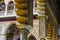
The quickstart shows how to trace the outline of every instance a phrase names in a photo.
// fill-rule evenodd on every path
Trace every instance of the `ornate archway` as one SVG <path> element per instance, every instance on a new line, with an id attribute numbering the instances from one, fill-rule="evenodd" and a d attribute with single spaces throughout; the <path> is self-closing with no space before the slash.
<path id="1" fill-rule="evenodd" d="M 1 30 L 0 36 L 0 40 L 6 40 L 6 37 L 7 31 L 11 26 L 11 25 L 15 24 L 15 21 L 10 21 L 8 22 L 0 22 L 2 23 Z"/>
<path id="2" fill-rule="evenodd" d="M 7 31 L 6 40 L 17 40 L 18 39 L 20 34 L 19 35 L 19 31 L 15 24 L 11 25 L 11 26 Z"/>

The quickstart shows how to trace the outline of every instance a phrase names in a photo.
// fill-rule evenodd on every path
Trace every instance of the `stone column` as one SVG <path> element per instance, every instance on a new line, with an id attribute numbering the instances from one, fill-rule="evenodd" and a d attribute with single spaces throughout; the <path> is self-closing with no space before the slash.
<path id="1" fill-rule="evenodd" d="M 39 26 L 40 34 L 40 38 L 44 38 L 45 40 L 45 16 L 38 16 L 39 20 Z"/>
<path id="2" fill-rule="evenodd" d="M 55 38 L 56 36 L 55 35 L 56 31 L 55 33 L 55 28 L 53 28 L 52 31 L 52 40 L 56 40 Z"/>
<path id="3" fill-rule="evenodd" d="M 27 30 L 22 29 L 21 28 L 19 32 L 20 34 L 20 40 L 27 40 L 27 32 L 25 35 L 25 31 Z"/>
<path id="4" fill-rule="evenodd" d="M 16 26 L 19 28 L 20 40 L 26 40 L 26 37 L 24 33 L 26 31 L 24 30 L 26 25 L 20 25 L 20 24 Z"/>
<path id="5" fill-rule="evenodd" d="M 54 26 L 53 24 L 52 33 L 52 40 L 58 40 L 57 29 L 56 23 Z"/>
<path id="6" fill-rule="evenodd" d="M 24 36 L 23 32 L 24 32 L 23 28 L 19 28 L 19 33 L 20 37 L 19 35 L 20 40 L 21 40 L 25 39 L 22 37 Z"/>
<path id="7" fill-rule="evenodd" d="M 39 24 L 39 28 L 40 40 L 46 39 L 45 38 L 45 12 L 46 14 L 45 10 L 46 8 L 45 7 L 46 3 L 45 5 L 45 0 L 36 0 L 37 6 L 36 10 L 38 14 Z"/>
<path id="8" fill-rule="evenodd" d="M 20 40 L 23 40 L 23 33 L 20 29 Z"/>

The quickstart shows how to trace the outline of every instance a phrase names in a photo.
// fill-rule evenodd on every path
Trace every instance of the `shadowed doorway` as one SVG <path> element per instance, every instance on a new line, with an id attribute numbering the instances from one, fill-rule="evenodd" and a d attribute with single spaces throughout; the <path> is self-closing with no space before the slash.
<path id="1" fill-rule="evenodd" d="M 33 36 L 31 36 L 30 35 L 29 40 L 35 40 L 37 39 Z"/>
<path id="2" fill-rule="evenodd" d="M 18 29 L 14 23 L 12 26 L 11 24 L 11 26 L 7 31 L 7 33 L 6 40 L 17 40 L 19 37 L 19 33 Z"/>

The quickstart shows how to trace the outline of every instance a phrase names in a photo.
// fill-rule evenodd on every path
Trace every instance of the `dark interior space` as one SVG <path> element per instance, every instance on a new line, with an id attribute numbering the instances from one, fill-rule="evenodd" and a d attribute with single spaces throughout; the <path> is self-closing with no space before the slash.
<path id="1" fill-rule="evenodd" d="M 60 0 L 47 0 L 49 4 L 54 12 L 54 16 L 55 15 L 59 25 L 60 23 Z"/>

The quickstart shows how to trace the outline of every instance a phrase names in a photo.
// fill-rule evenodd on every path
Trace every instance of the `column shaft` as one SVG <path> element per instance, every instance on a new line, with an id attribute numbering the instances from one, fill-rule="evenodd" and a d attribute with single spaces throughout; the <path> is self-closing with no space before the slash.
<path id="1" fill-rule="evenodd" d="M 23 40 L 23 35 L 20 31 L 20 40 Z"/>

